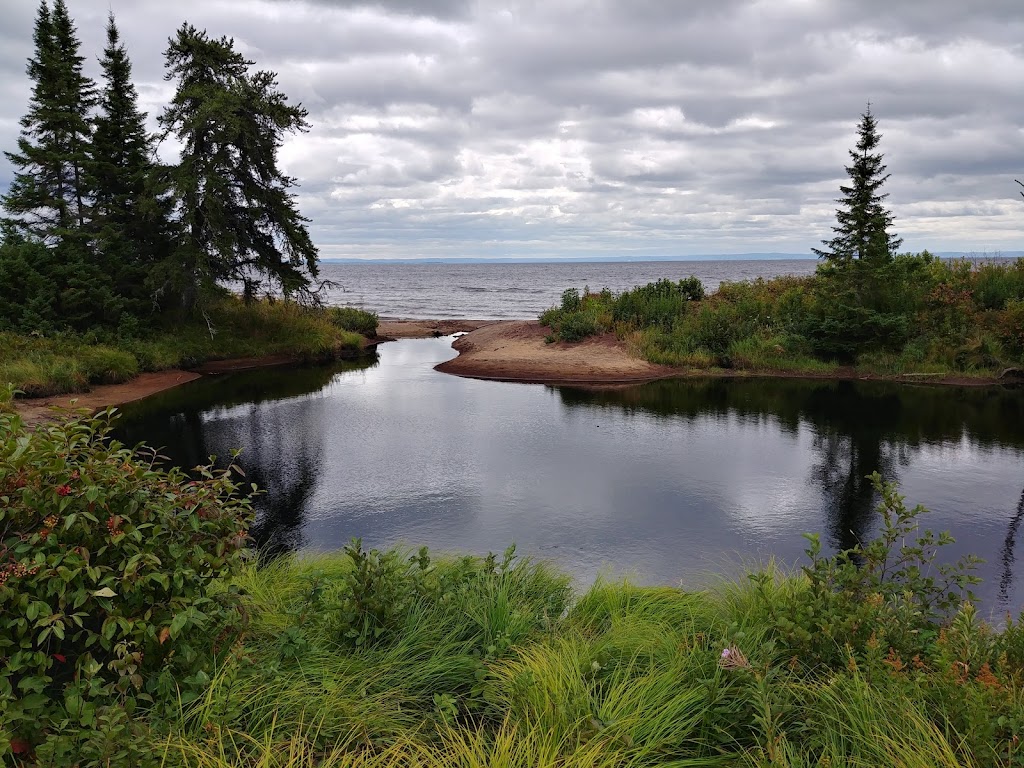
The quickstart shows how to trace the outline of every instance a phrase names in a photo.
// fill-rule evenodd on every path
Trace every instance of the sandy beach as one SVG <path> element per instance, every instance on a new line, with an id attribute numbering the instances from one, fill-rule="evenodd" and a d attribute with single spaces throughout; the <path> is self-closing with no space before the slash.
<path id="1" fill-rule="evenodd" d="M 475 378 L 556 384 L 618 384 L 639 382 L 676 375 L 678 371 L 668 367 L 655 365 L 630 355 L 624 344 L 612 334 L 606 334 L 570 344 L 562 342 L 546 343 L 544 338 L 550 331 L 535 321 L 504 321 L 482 327 L 456 340 L 452 346 L 460 353 L 458 357 L 436 366 L 437 371 Z"/>

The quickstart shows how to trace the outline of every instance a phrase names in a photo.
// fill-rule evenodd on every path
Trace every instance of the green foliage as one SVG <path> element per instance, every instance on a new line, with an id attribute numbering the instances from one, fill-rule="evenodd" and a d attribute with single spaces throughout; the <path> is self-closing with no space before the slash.
<path id="1" fill-rule="evenodd" d="M 566 608 L 566 583 L 546 569 L 493 557 L 432 560 L 426 553 L 366 552 L 356 543 L 343 554 L 279 561 L 260 571 L 247 567 L 240 577 L 252 621 L 244 654 L 220 669 L 203 701 L 191 707 L 160 747 L 189 765 L 376 766 L 793 765 L 1012 766 L 1020 763 L 1023 636 L 1016 622 L 1000 633 L 980 622 L 968 601 L 953 607 L 911 564 L 929 557 L 903 541 L 919 511 L 909 509 L 888 489 L 890 524 L 877 543 L 864 546 L 875 566 L 857 583 L 900 601 L 883 629 L 897 631 L 927 624 L 914 613 L 936 611 L 934 622 L 905 644 L 913 653 L 888 646 L 881 633 L 853 632 L 827 667 L 806 649 L 787 646 L 769 617 L 813 593 L 812 574 L 782 575 L 719 586 L 704 593 L 599 581 Z M 836 623 L 859 613 L 865 594 L 854 589 L 830 604 Z M 337 638 L 342 627 L 386 627 L 353 636 Z M 828 570 L 817 553 L 806 570 Z M 390 610 L 383 594 L 397 598 L 400 610 Z"/>
<path id="2" fill-rule="evenodd" d="M 901 254 L 882 264 L 859 260 L 823 264 L 812 278 L 789 277 L 722 284 L 716 292 L 703 298 L 695 278 L 675 284 L 665 279 L 621 294 L 568 292 L 562 306 L 544 311 L 539 320 L 552 329 L 551 340 L 577 340 L 589 334 L 613 330 L 649 361 L 665 365 L 815 373 L 834 371 L 842 363 L 864 373 L 892 376 L 927 374 L 940 377 L 957 372 L 980 376 L 998 375 L 1004 368 L 1024 366 L 1024 300 L 1019 299 L 1024 260 L 975 264 L 964 261 L 940 261 L 926 251 L 919 254 Z"/>
<path id="3" fill-rule="evenodd" d="M 172 245 L 169 203 L 164 198 L 161 176 L 153 160 L 154 142 L 145 127 L 146 114 L 138 108 L 138 96 L 131 79 L 132 67 L 111 13 L 107 27 L 107 44 L 100 62 L 103 74 L 103 84 L 94 123 L 88 171 L 94 195 L 91 229 L 103 270 L 113 280 L 115 293 L 124 300 L 127 310 L 138 316 L 148 316 L 156 309 L 159 292 L 151 279 L 154 266 L 169 257 Z"/>
<path id="4" fill-rule="evenodd" d="M 177 277 L 186 309 L 196 306 L 202 288 L 227 280 L 244 282 L 248 296 L 265 280 L 288 296 L 303 293 L 317 273 L 317 251 L 306 228 L 307 219 L 299 213 L 291 190 L 296 181 L 280 172 L 277 155 L 285 133 L 307 131 L 306 109 L 288 104 L 285 95 L 277 90 L 276 74 L 266 71 L 249 72 L 253 63 L 237 52 L 229 38 L 212 39 L 186 22 L 170 40 L 166 53 L 166 80 L 177 82 L 175 96 L 159 117 L 160 125 L 184 146 L 179 164 L 170 170 L 169 178 L 183 237 L 176 254 L 173 275 Z"/>
<path id="5" fill-rule="evenodd" d="M 11 738 L 56 765 L 88 755 L 95 763 L 113 759 L 131 738 L 130 716 L 139 707 L 169 707 L 199 696 L 208 680 L 211 649 L 228 642 L 238 618 L 236 595 L 219 584 L 238 567 L 250 515 L 249 501 L 237 498 L 232 472 L 201 468 L 193 481 L 178 470 L 158 470 L 152 456 L 145 458 L 108 439 L 112 411 L 99 418 L 77 418 L 29 431 L 15 414 L 0 414 L 0 651 L 5 673 L 0 680 L 0 715 Z"/>
<path id="6" fill-rule="evenodd" d="M 358 333 L 369 338 L 375 337 L 379 321 L 377 313 L 363 310 L 353 307 L 331 307 L 327 309 L 328 317 L 332 323 L 343 330 Z"/>
<path id="7" fill-rule="evenodd" d="M 23 335 L 0 332 L 0 382 L 10 383 L 30 397 L 88 391 L 92 385 L 125 382 L 141 371 L 195 366 L 205 361 L 225 358 L 288 355 L 298 361 L 317 362 L 361 351 L 364 336 L 339 328 L 332 309 L 305 307 L 294 302 L 264 301 L 247 304 L 231 296 L 222 298 L 208 308 L 209 326 L 204 318 L 170 326 L 164 330 L 146 330 L 123 323 L 119 332 L 95 330 L 83 334 Z M 365 327 L 370 328 L 370 319 L 361 315 L 355 318 Z"/>
<path id="8" fill-rule="evenodd" d="M 894 484 L 884 482 L 876 472 L 870 479 L 880 497 L 881 530 L 876 539 L 830 557 L 822 557 L 819 536 L 808 534 L 810 564 L 802 569 L 807 579 L 806 588 L 794 591 L 779 599 L 768 599 L 771 574 L 759 574 L 755 579 L 770 610 L 770 623 L 787 652 L 797 654 L 804 664 L 843 664 L 850 649 L 890 648 L 906 656 L 924 653 L 928 644 L 936 639 L 940 625 L 974 597 L 969 588 L 981 581 L 972 573 L 980 560 L 967 556 L 952 564 L 939 559 L 941 548 L 954 542 L 950 534 L 919 530 L 918 517 L 926 511 L 919 505 L 909 510 Z"/>
<path id="9" fill-rule="evenodd" d="M 615 323 L 627 323 L 635 326 L 646 327 L 657 326 L 667 331 L 671 329 L 676 320 L 684 314 L 688 302 L 701 301 L 705 295 L 704 287 L 698 278 L 692 276 L 677 283 L 664 279 L 622 293 L 616 298 L 612 307 L 612 315 Z"/>
<path id="10" fill-rule="evenodd" d="M 64 0 L 55 0 L 52 12 L 46 0 L 41 0 L 33 33 L 34 51 L 27 70 L 33 85 L 28 111 L 22 119 L 17 152 L 4 152 L 16 171 L 9 191 L 1 200 L 9 216 L 5 223 L 17 236 L 44 242 L 58 242 L 61 248 L 82 251 L 91 193 L 88 187 L 86 170 L 90 137 L 89 112 L 95 102 L 95 86 L 83 73 L 84 58 L 79 53 L 79 41 Z"/>
<path id="11" fill-rule="evenodd" d="M 825 249 L 813 249 L 814 253 L 831 265 L 843 266 L 857 260 L 879 266 L 891 261 L 903 241 L 888 232 L 895 218 L 884 206 L 887 195 L 879 192 L 888 177 L 881 153 L 876 152 L 881 138 L 877 131 L 877 123 L 868 105 L 858 127 L 858 141 L 855 148 L 849 152 L 852 162 L 846 169 L 850 179 L 850 185 L 840 187 L 842 197 L 837 201 L 843 206 L 836 211 L 837 225 L 832 228 L 836 236 L 824 242 Z"/>
<path id="12" fill-rule="evenodd" d="M 610 293 L 592 294 L 585 290 L 583 296 L 575 287 L 563 291 L 560 307 L 554 307 L 542 313 L 540 317 L 541 324 L 550 326 L 553 331 L 550 335 L 551 343 L 555 341 L 576 342 L 590 336 L 609 330 L 611 321 L 608 305 Z"/>

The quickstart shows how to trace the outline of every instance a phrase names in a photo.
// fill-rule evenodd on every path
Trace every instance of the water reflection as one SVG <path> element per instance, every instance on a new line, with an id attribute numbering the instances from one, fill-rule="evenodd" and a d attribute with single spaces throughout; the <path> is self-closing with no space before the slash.
<path id="1" fill-rule="evenodd" d="M 271 368 L 255 372 L 206 378 L 129 405 L 116 436 L 128 444 L 143 442 L 159 448 L 177 465 L 190 468 L 205 463 L 214 455 L 219 466 L 225 466 L 235 448 L 242 448 L 238 463 L 244 467 L 246 484 L 254 484 L 262 491 L 253 498 L 257 516 L 251 532 L 262 554 L 268 558 L 302 548 L 307 503 L 324 471 L 323 403 L 313 402 L 334 377 L 373 368 L 379 362 L 376 353 L 351 361 L 342 361 L 328 366 Z"/>
<path id="2" fill-rule="evenodd" d="M 790 563 L 801 559 L 804 531 L 820 531 L 828 548 L 846 547 L 871 534 L 876 522 L 874 493 L 863 477 L 877 469 L 899 482 L 908 500 L 931 508 L 929 527 L 954 531 L 957 552 L 984 556 L 988 606 L 1018 607 L 1024 600 L 1013 552 L 1021 520 L 1021 458 L 1024 453 L 1024 403 L 1019 392 L 833 382 L 758 380 L 663 381 L 629 389 L 594 391 L 466 380 L 433 372 L 433 365 L 454 355 L 448 339 L 388 343 L 377 360 L 322 369 L 258 371 L 188 386 L 126 409 L 125 439 L 163 445 L 173 461 L 190 466 L 239 446 L 248 477 L 269 491 L 258 499 L 257 537 L 274 551 L 337 549 L 354 535 L 377 547 L 403 542 L 446 550 L 501 551 L 514 540 L 524 552 L 551 558 L 586 582 L 603 569 L 634 572 L 640 581 L 695 584 L 744 560 L 774 557 Z"/>

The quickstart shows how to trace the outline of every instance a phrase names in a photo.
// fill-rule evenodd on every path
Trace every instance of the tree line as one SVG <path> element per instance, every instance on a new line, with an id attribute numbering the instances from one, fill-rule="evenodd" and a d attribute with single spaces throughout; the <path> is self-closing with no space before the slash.
<path id="1" fill-rule="evenodd" d="M 176 84 L 174 96 L 158 117 L 159 134 L 149 133 L 132 78 L 132 66 L 112 13 L 108 18 L 105 47 L 99 60 L 102 78 L 98 84 L 86 76 L 77 31 L 64 0 L 41 0 L 33 29 L 34 52 L 26 68 L 33 87 L 15 151 L 4 153 L 16 171 L 8 192 L 0 200 L 5 215 L 0 220 L 0 329 L 41 332 L 102 327 L 133 333 L 169 313 L 186 317 L 197 312 L 225 280 L 241 285 L 248 297 L 270 289 L 294 296 L 308 295 L 319 257 L 292 194 L 295 180 L 281 172 L 276 157 L 286 134 L 308 130 L 304 108 L 289 103 L 272 72 L 256 70 L 227 37 L 213 38 L 185 22 L 170 38 L 165 53 L 165 79 Z M 157 145 L 170 137 L 182 146 L 177 163 L 160 163 Z"/>

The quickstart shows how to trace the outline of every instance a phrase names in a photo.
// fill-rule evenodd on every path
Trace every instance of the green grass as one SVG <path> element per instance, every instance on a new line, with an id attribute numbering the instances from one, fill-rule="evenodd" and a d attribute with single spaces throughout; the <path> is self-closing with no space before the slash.
<path id="1" fill-rule="evenodd" d="M 338 635 L 344 621 L 330 609 L 352 585 L 353 560 L 342 554 L 279 561 L 264 569 L 249 568 L 239 576 L 251 623 L 243 646 L 225 662 L 202 699 L 182 706 L 180 718 L 154 740 L 169 763 L 222 768 L 248 766 L 811 766 L 1015 766 L 1020 758 L 1013 738 L 1024 726 L 1020 632 L 1003 633 L 954 619 L 924 658 L 904 659 L 868 646 L 846 648 L 842 664 L 815 667 L 784 644 L 770 618 L 780 608 L 811 595 L 809 579 L 768 568 L 766 580 L 724 583 L 703 592 L 602 581 L 570 600 L 566 577 L 540 563 L 516 561 L 489 571 L 479 559 L 447 559 L 404 573 L 427 573 L 427 589 L 380 641 L 354 648 Z M 725 648 L 734 649 L 731 662 L 722 663 Z"/>
<path id="2" fill-rule="evenodd" d="M 291 302 L 259 302 L 247 305 L 231 297 L 219 300 L 208 310 L 209 324 L 202 317 L 178 324 L 167 323 L 140 337 L 109 335 L 66 335 L 51 337 L 29 336 L 0 332 L 0 382 L 10 383 L 30 397 L 87 391 L 91 385 L 125 382 L 141 372 L 193 366 L 211 360 L 272 355 L 284 353 L 305 361 L 319 361 L 361 349 L 365 335 L 376 333 L 376 315 L 349 308 L 310 309 Z"/>

